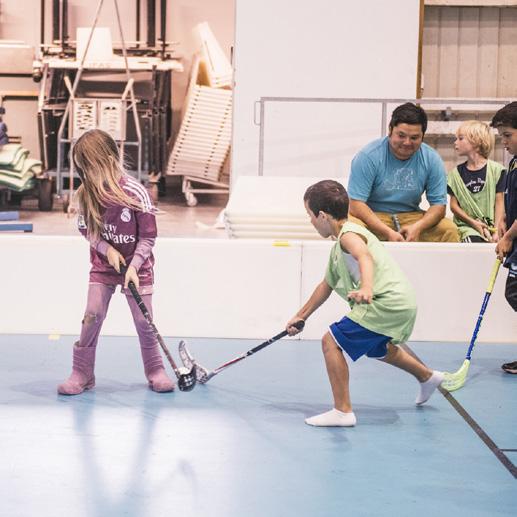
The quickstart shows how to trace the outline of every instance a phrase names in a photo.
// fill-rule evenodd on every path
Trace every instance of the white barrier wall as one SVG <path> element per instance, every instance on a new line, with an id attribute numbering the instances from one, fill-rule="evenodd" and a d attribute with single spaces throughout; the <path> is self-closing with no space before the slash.
<path id="1" fill-rule="evenodd" d="M 411 341 L 470 341 L 479 313 L 495 258 L 493 245 L 477 244 L 385 243 L 387 248 L 409 278 L 417 294 L 418 314 Z M 504 289 L 507 273 L 505 267 L 501 269 L 478 336 L 478 341 L 517 343 L 517 316 L 504 299 Z M 317 282 L 321 281 L 326 267 L 330 243 L 306 241 L 303 246 L 302 285 L 301 289 L 303 301 L 309 296 Z M 343 316 L 343 302 L 334 292 L 331 297 L 307 323 L 305 333 L 311 337 L 323 332 L 328 323 Z"/>
<path id="2" fill-rule="evenodd" d="M 272 241 L 260 240 L 162 239 L 157 240 L 156 257 L 155 322 L 162 335 L 179 336 L 264 339 L 278 332 L 304 301 L 323 276 L 331 242 L 293 242 L 288 246 L 274 246 Z M 78 334 L 86 300 L 89 264 L 87 243 L 80 237 L 2 235 L 0 241 L 0 334 Z M 420 310 L 412 340 L 468 342 L 477 318 L 494 258 L 493 245 L 393 244 L 387 246 L 415 286 Z M 506 270 L 502 269 L 485 317 L 478 340 L 492 342 L 517 342 L 517 318 L 506 302 L 503 295 Z M 322 335 L 329 323 L 341 317 L 347 310 L 347 305 L 335 294 L 308 322 L 302 337 L 315 340 Z M 103 330 L 107 335 L 134 335 L 132 321 L 124 297 L 115 293 Z"/>
<path id="3" fill-rule="evenodd" d="M 156 256 L 154 310 L 155 324 L 163 335 L 211 337 L 261 337 L 284 325 L 286 316 L 296 310 L 298 305 L 301 252 L 301 246 L 277 247 L 258 241 L 226 241 L 203 239 L 158 239 L 155 251 Z M 0 299 L 0 333 L 37 333 L 78 334 L 86 301 L 89 265 L 88 243 L 81 237 L 23 236 L 1 236 L 0 241 L 1 294 Z M 105 335 L 135 335 L 132 320 L 124 297 L 115 293 L 103 329 Z"/>

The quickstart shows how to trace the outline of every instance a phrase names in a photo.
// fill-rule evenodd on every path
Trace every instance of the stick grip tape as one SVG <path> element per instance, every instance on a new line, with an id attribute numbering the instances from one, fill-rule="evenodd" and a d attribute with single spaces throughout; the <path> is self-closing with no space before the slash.
<path id="1" fill-rule="evenodd" d="M 498 259 L 496 259 L 491 272 L 487 289 L 486 293 L 491 293 L 493 289 L 497 276 L 499 269 L 501 265 L 501 261 Z"/>

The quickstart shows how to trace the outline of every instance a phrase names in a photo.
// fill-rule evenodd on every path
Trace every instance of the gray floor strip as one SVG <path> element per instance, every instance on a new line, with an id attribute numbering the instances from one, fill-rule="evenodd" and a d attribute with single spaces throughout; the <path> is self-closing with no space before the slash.
<path id="1" fill-rule="evenodd" d="M 458 413 L 479 437 L 496 457 L 510 473 L 517 480 L 517 467 L 507 456 L 504 452 L 513 452 L 513 449 L 500 449 L 480 426 L 454 397 L 451 393 L 439 386 L 439 390 L 445 398 Z M 419 361 L 422 362 L 418 356 L 406 345 L 401 345 L 405 350 Z"/>

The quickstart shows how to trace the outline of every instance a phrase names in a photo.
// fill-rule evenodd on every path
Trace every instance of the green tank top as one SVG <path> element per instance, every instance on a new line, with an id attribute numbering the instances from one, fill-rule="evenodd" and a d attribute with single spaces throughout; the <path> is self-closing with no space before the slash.
<path id="1" fill-rule="evenodd" d="M 503 165 L 488 159 L 485 184 L 482 190 L 476 193 L 469 191 L 461 177 L 457 168 L 453 169 L 448 175 L 447 181 L 449 186 L 457 199 L 460 206 L 470 217 L 484 222 L 489 226 L 493 227 L 495 224 L 495 209 L 496 187 L 503 170 Z M 469 236 L 482 236 L 475 229 L 454 215 L 453 220 L 458 227 L 460 234 L 460 239 L 463 240 Z"/>
<path id="2" fill-rule="evenodd" d="M 362 326 L 374 332 L 391 337 L 394 344 L 407 341 L 410 336 L 415 322 L 417 310 L 415 293 L 408 280 L 392 257 L 388 253 L 382 243 L 366 228 L 351 222 L 345 222 L 342 228 L 337 241 L 331 250 L 325 278 L 329 286 L 350 304 L 351 310 L 347 317 Z M 358 262 L 349 254 L 343 251 L 339 242 L 342 235 L 347 232 L 352 232 L 363 236 L 374 263 L 373 300 L 371 304 L 359 304 L 347 299 L 348 292 L 360 288 L 360 275 Z"/>

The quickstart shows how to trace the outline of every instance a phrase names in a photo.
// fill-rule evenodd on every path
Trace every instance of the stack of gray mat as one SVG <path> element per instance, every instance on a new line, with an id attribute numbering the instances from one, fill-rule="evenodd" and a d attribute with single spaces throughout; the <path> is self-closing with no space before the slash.
<path id="1" fill-rule="evenodd" d="M 322 239 L 312 225 L 305 209 L 303 198 L 306 189 L 310 186 L 322 178 L 288 177 L 240 176 L 235 180 L 228 204 L 224 211 L 224 219 L 227 232 L 231 238 L 261 238 L 281 240 L 297 240 Z"/>
<path id="2" fill-rule="evenodd" d="M 7 144 L 0 147 L 0 186 L 5 186 L 17 192 L 21 192 L 33 188 L 36 182 L 35 178 L 42 173 L 42 162 L 35 159 L 28 158 L 29 151 L 18 144 Z"/>

